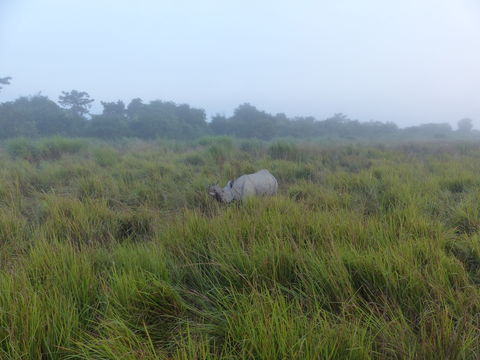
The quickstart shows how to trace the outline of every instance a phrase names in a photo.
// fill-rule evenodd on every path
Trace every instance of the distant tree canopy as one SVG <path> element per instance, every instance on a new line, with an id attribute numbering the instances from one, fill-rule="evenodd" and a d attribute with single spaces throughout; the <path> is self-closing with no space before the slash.
<path id="1" fill-rule="evenodd" d="M 268 139 L 276 136 L 275 117 L 265 112 L 257 110 L 254 106 L 247 103 L 241 105 L 235 109 L 233 117 L 227 118 L 218 115 L 212 118 L 211 127 L 216 135 L 228 135 L 245 138 L 256 137 L 262 139 Z"/>
<path id="2" fill-rule="evenodd" d="M 5 85 L 9 85 L 12 78 L 10 77 L 3 77 L 5 78 L 0 78 L 0 85 Z M 1 91 L 3 87 L 1 86 L 0 87 L 0 91 Z"/>
<path id="3" fill-rule="evenodd" d="M 208 127 L 204 110 L 194 109 L 187 105 L 177 105 L 173 102 L 153 101 L 148 104 L 143 104 L 140 99 L 135 99 L 128 107 L 128 112 L 130 121 L 130 129 L 133 136 L 144 138 L 153 138 L 158 137 L 180 139 L 191 139 L 208 133 Z"/>
<path id="4" fill-rule="evenodd" d="M 229 135 L 244 138 L 257 138 L 265 140 L 269 140 L 276 137 L 291 137 L 300 138 L 328 136 L 348 139 L 351 138 L 374 138 L 380 135 L 391 135 L 398 131 L 397 126 L 392 123 L 370 122 L 362 123 L 357 120 L 351 120 L 346 115 L 339 113 L 323 121 L 317 121 L 312 117 L 299 117 L 292 119 L 287 118 L 284 114 L 271 115 L 263 111 L 259 111 L 253 106 L 249 104 L 241 104 L 234 112 L 233 116 L 229 118 L 218 115 L 213 117 L 211 123 L 212 132 L 216 135 Z"/>
<path id="5" fill-rule="evenodd" d="M 178 105 L 172 102 L 165 102 L 157 100 L 144 105 L 141 99 L 133 99 L 126 108 L 123 102 L 119 101 L 112 103 L 102 102 L 103 110 L 102 114 L 93 116 L 89 126 L 88 134 L 92 136 L 109 137 L 131 136 L 147 139 L 155 138 L 192 139 L 207 134 L 209 131 L 204 110 L 194 109 L 187 105 Z"/>
<path id="6" fill-rule="evenodd" d="M 464 133 L 468 133 L 472 131 L 473 127 L 473 123 L 472 119 L 468 118 L 464 118 L 460 120 L 459 120 L 457 125 L 458 127 L 458 131 Z"/>
<path id="7" fill-rule="evenodd" d="M 123 101 L 118 100 L 117 102 L 105 102 L 101 101 L 101 103 L 104 109 L 103 110 L 103 115 L 107 116 L 124 117 L 126 116 L 126 109 L 125 105 Z"/>
<path id="8" fill-rule="evenodd" d="M 437 139 L 443 139 L 454 133 L 453 132 L 451 125 L 447 123 L 428 123 L 426 124 L 404 128 L 403 132 L 406 136 L 413 139 L 418 138 L 425 138 L 426 136 L 431 137 Z"/>
<path id="9" fill-rule="evenodd" d="M 6 138 L 20 136 L 45 136 L 58 134 L 59 135 L 78 135 L 82 124 L 71 117 L 54 102 L 43 96 L 34 96 L 32 97 L 22 97 L 12 102 L 8 102 L 0 104 L 0 138 Z"/>
<path id="10" fill-rule="evenodd" d="M 69 109 L 74 116 L 81 117 L 85 116 L 89 111 L 91 104 L 94 100 L 90 98 L 89 94 L 85 92 L 74 90 L 68 92 L 62 91 L 62 95 L 59 96 L 59 104 L 65 108 Z"/>
<path id="11" fill-rule="evenodd" d="M 242 104 L 235 109 L 232 116 L 217 115 L 212 117 L 211 122 L 207 123 L 205 110 L 193 108 L 186 104 L 179 104 L 157 100 L 145 103 L 139 98 L 135 98 L 126 105 L 123 101 L 109 102 L 101 102 L 103 113 L 86 116 L 93 101 L 87 92 L 73 90 L 61 93 L 58 104 L 44 96 L 21 97 L 13 101 L 0 103 L 0 139 L 19 136 L 46 136 L 55 135 L 96 137 L 105 139 L 127 137 L 135 137 L 145 139 L 163 138 L 168 139 L 188 140 L 207 135 L 226 135 L 241 138 L 254 138 L 269 140 L 279 137 L 288 137 L 301 139 L 315 138 L 377 141 L 382 140 L 439 139 L 477 136 L 480 140 L 480 132 L 472 129 L 472 119 L 463 119 L 458 122 L 458 131 L 454 131 L 449 124 L 426 124 L 400 129 L 394 123 L 373 121 L 365 122 L 349 119 L 346 115 L 338 113 L 329 118 L 319 121 L 312 117 L 301 117 L 289 118 L 284 114 L 270 114 L 247 103 Z M 8 82 L 9 78 L 3 78 L 3 83 Z"/>

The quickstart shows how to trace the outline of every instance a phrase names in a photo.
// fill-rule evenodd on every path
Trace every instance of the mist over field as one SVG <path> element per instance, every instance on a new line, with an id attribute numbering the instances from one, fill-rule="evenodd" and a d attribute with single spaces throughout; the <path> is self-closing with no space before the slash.
<path id="1" fill-rule="evenodd" d="M 338 113 L 363 121 L 393 122 L 402 127 L 428 123 L 455 123 L 463 117 L 480 118 L 480 107 L 477 96 L 480 90 L 480 9 L 476 0 L 406 1 L 392 3 L 379 0 L 357 1 L 345 0 L 332 2 L 307 0 L 300 3 L 277 1 L 143 1 L 137 4 L 124 0 L 68 2 L 57 0 L 34 1 L 20 0 L 3 0 L 0 5 L 0 75 L 15 78 L 9 90 L 0 94 L 0 100 L 4 101 L 39 92 L 55 100 L 61 92 L 73 89 L 88 92 L 95 100 L 93 112 L 101 112 L 101 101 L 128 101 L 138 97 L 147 102 L 157 99 L 189 104 L 194 107 L 205 109 L 209 117 L 218 114 L 230 116 L 239 104 L 248 102 L 270 113 L 284 113 L 288 116 L 312 116 L 321 120 Z"/>
<path id="2" fill-rule="evenodd" d="M 0 0 L 0 359 L 171 360 L 256 359 L 396 359 L 467 360 L 480 359 L 480 104 L 480 6 L 475 0 L 337 1 L 121 1 Z"/>

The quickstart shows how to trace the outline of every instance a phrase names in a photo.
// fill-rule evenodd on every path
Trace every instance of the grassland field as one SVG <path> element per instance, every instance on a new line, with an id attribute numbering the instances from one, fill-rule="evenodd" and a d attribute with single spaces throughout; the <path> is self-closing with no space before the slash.
<path id="1" fill-rule="evenodd" d="M 57 138 L 11 140 L 0 143 L 0 359 L 467 359 L 480 359 L 480 143 L 349 144 L 335 145 L 281 141 L 269 142 L 210 137 L 191 142 L 131 141 L 102 142 L 97 140 Z M 279 180 L 279 195 L 269 198 L 255 198 L 240 204 L 222 205 L 207 196 L 206 187 L 264 168 L 268 169 Z"/>

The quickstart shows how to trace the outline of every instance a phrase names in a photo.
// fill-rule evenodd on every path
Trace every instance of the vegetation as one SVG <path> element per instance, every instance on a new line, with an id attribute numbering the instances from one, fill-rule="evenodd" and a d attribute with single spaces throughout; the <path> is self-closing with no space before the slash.
<path id="1" fill-rule="evenodd" d="M 114 142 L 56 137 L 36 140 L 14 139 L 0 145 L 0 359 L 447 359 L 477 359 L 480 355 L 480 208 L 480 145 L 472 143 L 419 143 L 392 145 L 322 145 L 311 143 L 273 142 L 210 137 L 188 142 L 121 140 Z M 220 182 L 265 167 L 279 179 L 280 195 L 225 207 L 207 197 L 205 189 L 209 183 Z"/>
<path id="2" fill-rule="evenodd" d="M 95 101 L 90 98 L 88 93 L 84 92 L 80 92 L 76 90 L 73 90 L 69 92 L 62 91 L 62 95 L 59 96 L 59 104 L 68 109 L 69 109 L 72 114 L 77 117 L 81 117 L 88 114 L 91 103 Z"/>
<path id="3" fill-rule="evenodd" d="M 0 85 L 9 85 L 10 83 L 11 77 L 2 77 L 4 78 L 0 78 Z M 2 88 L 2 86 L 0 86 L 0 91 Z"/>
<path id="4" fill-rule="evenodd" d="M 102 114 L 89 114 L 89 109 L 93 101 L 87 92 L 73 90 L 59 95 L 59 105 L 45 96 L 21 97 L 14 101 L 0 103 L 0 139 L 24 136 L 29 137 L 50 136 L 54 135 L 80 137 L 92 137 L 104 139 L 137 138 L 151 140 L 156 138 L 182 140 L 192 140 L 211 135 L 220 136 L 229 136 L 246 139 L 253 138 L 264 140 L 283 138 L 307 140 L 316 139 L 333 142 L 372 141 L 413 141 L 446 139 L 453 140 L 480 140 L 480 131 L 473 129 L 473 121 L 468 118 L 458 120 L 458 129 L 454 131 L 449 124 L 426 124 L 400 129 L 394 123 L 377 121 L 363 122 L 350 119 L 345 114 L 337 114 L 327 119 L 320 121 L 312 117 L 301 117 L 289 118 L 283 114 L 272 115 L 249 104 L 238 105 L 231 117 L 215 115 L 209 123 L 204 110 L 190 107 L 186 104 L 179 104 L 157 100 L 144 104 L 140 98 L 133 99 L 127 106 L 123 101 L 111 102 L 101 102 L 103 109 Z M 0 84 L 8 84 L 9 78 L 2 78 Z"/>

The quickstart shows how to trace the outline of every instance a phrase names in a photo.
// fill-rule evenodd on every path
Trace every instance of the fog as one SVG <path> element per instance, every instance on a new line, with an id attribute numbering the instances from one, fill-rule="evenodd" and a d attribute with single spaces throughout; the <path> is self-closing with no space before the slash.
<path id="1" fill-rule="evenodd" d="M 299 1 L 212 1 L 179 0 L 175 1 L 120 1 L 0 0 L 0 76 L 11 76 L 14 80 L 0 94 L 0 102 L 40 92 L 56 100 L 61 91 L 75 89 L 86 91 L 97 101 L 92 110 L 101 111 L 100 101 L 128 100 L 139 97 L 146 101 L 155 99 L 170 100 L 205 109 L 210 116 L 217 113 L 229 115 L 238 104 L 248 102 L 271 113 L 283 112 L 289 116 L 312 115 L 321 120 L 339 111 L 359 120 L 393 121 L 401 126 L 433 122 L 448 122 L 454 124 L 462 117 L 480 118 L 480 8 L 474 0 L 408 0 L 395 2 L 375 0 Z"/>

